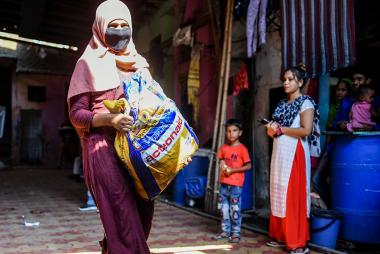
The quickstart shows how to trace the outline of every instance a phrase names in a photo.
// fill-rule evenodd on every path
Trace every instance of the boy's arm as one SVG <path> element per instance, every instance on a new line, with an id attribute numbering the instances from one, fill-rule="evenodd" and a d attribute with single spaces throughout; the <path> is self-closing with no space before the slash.
<path id="1" fill-rule="evenodd" d="M 217 154 L 217 156 L 219 159 L 219 167 L 221 171 L 224 171 L 226 166 L 224 158 L 224 154 L 223 152 L 224 146 L 222 146 L 219 150 Z"/>
<path id="2" fill-rule="evenodd" d="M 248 162 L 244 164 L 244 166 L 236 168 L 227 167 L 226 169 L 226 173 L 228 176 L 234 173 L 236 173 L 243 172 L 248 170 L 252 168 L 251 162 Z"/>
<path id="3" fill-rule="evenodd" d="M 221 171 L 224 171 L 226 167 L 227 167 L 225 162 L 224 159 L 219 159 L 219 167 Z"/>

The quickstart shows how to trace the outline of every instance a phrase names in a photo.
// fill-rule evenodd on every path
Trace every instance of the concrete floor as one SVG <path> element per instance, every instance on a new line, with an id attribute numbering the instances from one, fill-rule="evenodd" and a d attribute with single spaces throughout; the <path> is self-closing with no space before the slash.
<path id="1" fill-rule="evenodd" d="M 68 179 L 69 170 L 52 170 L 27 167 L 9 170 L 0 170 L 0 253 L 6 254 L 45 253 L 59 254 L 64 253 L 92 254 L 101 252 L 97 242 L 102 238 L 103 232 L 97 212 L 79 212 L 78 207 L 82 204 L 84 197 L 84 184 Z M 212 241 L 209 237 L 219 232 L 219 222 L 176 207 L 163 202 L 156 202 L 156 210 L 151 234 L 148 242 L 152 253 L 202 254 L 207 253 L 264 253 L 268 254 L 275 253 L 286 253 L 279 249 L 267 247 L 264 243 L 268 240 L 266 236 L 246 230 L 242 231 L 242 241 L 238 244 L 231 244 L 227 242 Z M 41 222 L 38 227 L 27 227 L 23 224 L 22 215 L 29 222 Z"/>
<path id="2" fill-rule="evenodd" d="M 35 167 L 21 167 L 13 169 L 0 169 L 0 254 L 35 254 L 59 254 L 64 253 L 91 254 L 100 253 L 98 241 L 102 239 L 103 231 L 97 212 L 79 212 L 78 207 L 82 205 L 85 198 L 85 192 L 84 183 L 80 183 L 68 178 L 71 170 L 55 169 L 43 169 Z M 212 241 L 210 237 L 219 232 L 220 225 L 217 219 L 200 211 L 200 209 L 178 207 L 166 202 L 157 201 L 152 231 L 148 242 L 152 253 L 193 254 L 222 253 L 264 253 L 268 254 L 277 253 L 287 253 L 279 249 L 267 247 L 265 243 L 268 239 L 266 235 L 253 232 L 266 232 L 267 222 L 256 216 L 243 218 L 242 241 L 237 245 L 221 242 Z M 350 254 L 380 254 L 380 246 L 361 244 L 356 245 L 340 240 L 338 244 L 339 253 L 346 252 Z M 21 216 L 25 216 L 26 222 L 39 222 L 40 226 L 32 227 L 26 227 Z M 322 251 L 317 245 L 317 250 Z"/>

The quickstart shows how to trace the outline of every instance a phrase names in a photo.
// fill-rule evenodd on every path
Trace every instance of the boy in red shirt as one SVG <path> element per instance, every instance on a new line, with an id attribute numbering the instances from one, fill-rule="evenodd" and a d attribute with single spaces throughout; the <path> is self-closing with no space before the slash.
<path id="1" fill-rule="evenodd" d="M 222 233 L 213 236 L 213 240 L 227 239 L 228 237 L 230 243 L 239 243 L 240 239 L 241 219 L 241 196 L 245 175 L 245 171 L 251 169 L 251 162 L 247 148 L 239 141 L 239 138 L 242 134 L 242 125 L 240 121 L 236 119 L 229 119 L 226 123 L 226 136 L 228 143 L 223 145 L 218 152 L 218 156 L 220 163 L 220 186 L 218 207 L 221 211 L 222 215 L 222 219 L 221 223 Z"/>

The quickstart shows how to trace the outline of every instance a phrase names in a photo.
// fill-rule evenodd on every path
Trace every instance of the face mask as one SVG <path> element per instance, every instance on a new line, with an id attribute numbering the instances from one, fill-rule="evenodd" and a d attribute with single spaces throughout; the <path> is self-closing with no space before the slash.
<path id="1" fill-rule="evenodd" d="M 131 30 L 128 26 L 128 28 L 119 29 L 111 28 L 110 27 L 106 29 L 105 36 L 105 41 L 106 45 L 116 51 L 122 51 L 127 47 L 129 42 L 130 42 L 131 36 Z"/>

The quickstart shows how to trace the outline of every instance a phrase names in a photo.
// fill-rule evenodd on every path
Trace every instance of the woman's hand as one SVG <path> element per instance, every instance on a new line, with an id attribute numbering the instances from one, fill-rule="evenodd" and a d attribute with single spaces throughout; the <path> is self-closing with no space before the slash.
<path id="1" fill-rule="evenodd" d="M 266 125 L 265 125 L 267 128 L 267 135 L 273 138 L 277 132 L 280 127 L 281 126 L 277 123 L 278 122 L 272 121 L 270 122 Z"/>
<path id="2" fill-rule="evenodd" d="M 110 113 L 110 125 L 119 131 L 124 131 L 126 132 L 131 130 L 133 125 L 133 118 L 130 116 L 125 114 L 119 113 Z"/>

